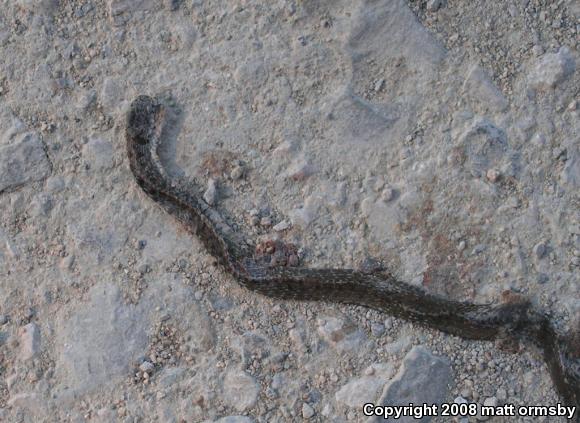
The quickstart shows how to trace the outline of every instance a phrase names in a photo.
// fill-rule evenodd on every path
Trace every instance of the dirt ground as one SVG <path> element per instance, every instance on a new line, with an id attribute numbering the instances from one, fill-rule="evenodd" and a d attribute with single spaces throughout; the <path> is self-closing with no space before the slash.
<path id="1" fill-rule="evenodd" d="M 369 259 L 381 261 L 401 280 L 450 299 L 497 303 L 505 289 L 521 293 L 549 312 L 562 333 L 577 330 L 580 318 L 580 170 L 578 42 L 580 3 L 573 0 L 205 0 L 0 0 L 0 422 L 364 422 L 379 421 L 363 414 L 363 404 L 477 403 L 481 405 L 552 406 L 560 402 L 540 353 L 528 344 L 509 350 L 488 342 L 467 341 L 356 306 L 271 300 L 244 289 L 215 263 L 201 243 L 138 189 L 127 164 L 124 133 L 129 103 L 140 93 L 171 98 L 180 114 L 159 155 L 171 176 L 196 179 L 211 202 L 248 238 L 294 243 L 304 266 L 356 268 Z M 449 417 L 439 416 L 412 421 L 566 422 L 565 417 Z"/>

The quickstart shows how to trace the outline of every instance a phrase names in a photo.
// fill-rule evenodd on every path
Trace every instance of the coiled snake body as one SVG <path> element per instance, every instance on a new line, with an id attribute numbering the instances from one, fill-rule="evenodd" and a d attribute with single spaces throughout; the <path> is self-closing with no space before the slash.
<path id="1" fill-rule="evenodd" d="M 157 157 L 157 149 L 165 117 L 165 108 L 162 103 L 148 96 L 139 96 L 131 104 L 127 119 L 126 134 L 127 149 L 131 171 L 140 187 L 165 210 L 184 224 L 187 229 L 200 238 L 211 254 L 246 288 L 273 298 L 350 303 L 375 309 L 464 338 L 478 340 L 492 340 L 502 337 L 510 337 L 531 342 L 541 349 L 556 388 L 567 405 L 579 407 L 580 399 L 580 353 L 574 350 L 570 341 L 557 333 L 548 317 L 526 300 L 494 305 L 454 301 L 430 294 L 419 288 L 404 283 L 385 273 L 367 273 L 350 269 L 274 267 L 263 265 L 253 258 L 253 248 L 234 232 L 217 211 L 197 195 L 175 183 L 166 174 Z"/>

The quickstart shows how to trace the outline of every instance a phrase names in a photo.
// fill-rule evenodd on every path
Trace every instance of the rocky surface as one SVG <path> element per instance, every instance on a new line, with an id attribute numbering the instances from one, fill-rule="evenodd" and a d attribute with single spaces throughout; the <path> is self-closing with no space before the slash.
<path id="1" fill-rule="evenodd" d="M 37 181 L 41 181 L 49 175 L 51 170 L 50 164 L 44 151 L 44 147 L 41 140 L 36 134 L 28 133 L 21 136 L 12 143 L 0 147 L 0 192 L 14 190 L 23 185 Z"/>
<path id="2" fill-rule="evenodd" d="M 136 186 L 128 169 L 124 141 L 124 118 L 130 101 L 139 94 L 161 95 L 175 106 L 159 154 L 170 175 L 198 180 L 198 191 L 227 217 L 238 230 L 266 245 L 293 244 L 297 247 L 285 259 L 311 266 L 354 267 L 381 262 L 401 279 L 437 294 L 480 302 L 497 302 L 506 288 L 520 292 L 551 312 L 562 332 L 577 328 L 579 316 L 580 198 L 578 7 L 575 1 L 499 0 L 480 2 L 417 0 L 226 1 L 170 0 L 0 0 L 0 420 L 26 422 L 174 422 L 367 421 L 360 404 L 431 401 L 554 405 L 558 399 L 540 355 L 526 344 L 511 352 L 489 343 L 469 342 L 354 306 L 273 301 L 244 290 L 217 266 L 199 242 L 149 200 Z M 527 420 L 494 418 L 493 422 Z"/>
<path id="3" fill-rule="evenodd" d="M 388 383 L 379 399 L 378 404 L 386 406 L 406 406 L 410 404 L 435 404 L 441 406 L 448 394 L 448 386 L 451 376 L 451 368 L 447 360 L 433 355 L 422 346 L 416 346 L 404 357 L 400 370 Z M 428 422 L 432 420 L 431 416 L 426 416 L 420 419 L 410 416 L 404 416 L 397 420 L 404 423 L 416 421 Z M 369 423 L 389 420 L 381 417 L 369 419 Z"/>

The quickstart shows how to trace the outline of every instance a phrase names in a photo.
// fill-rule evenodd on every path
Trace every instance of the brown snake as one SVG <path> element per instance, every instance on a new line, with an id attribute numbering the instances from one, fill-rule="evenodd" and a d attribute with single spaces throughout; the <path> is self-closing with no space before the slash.
<path id="1" fill-rule="evenodd" d="M 127 149 L 131 171 L 139 185 L 151 198 L 201 240 L 207 249 L 244 287 L 273 298 L 348 303 L 368 307 L 467 339 L 488 340 L 511 338 L 531 342 L 541 349 L 553 381 L 564 402 L 578 409 L 580 401 L 580 352 L 571 340 L 559 334 L 546 314 L 536 308 L 526 299 L 495 305 L 453 301 L 430 294 L 419 288 L 406 284 L 383 272 L 367 273 L 350 269 L 312 269 L 301 267 L 273 267 L 260 264 L 253 256 L 254 248 L 241 239 L 239 234 L 234 232 L 218 212 L 198 196 L 174 182 L 167 175 L 157 156 L 157 150 L 165 117 L 165 108 L 161 102 L 148 96 L 138 96 L 131 105 L 127 119 L 126 133 Z"/>

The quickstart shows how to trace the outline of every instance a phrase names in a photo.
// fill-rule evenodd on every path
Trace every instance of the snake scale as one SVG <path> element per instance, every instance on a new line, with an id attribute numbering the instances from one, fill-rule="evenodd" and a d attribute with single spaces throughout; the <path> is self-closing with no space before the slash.
<path id="1" fill-rule="evenodd" d="M 272 298 L 347 303 L 368 307 L 467 339 L 481 340 L 511 339 L 529 341 L 541 350 L 554 384 L 562 399 L 569 406 L 578 407 L 580 402 L 580 353 L 570 338 L 558 333 L 548 316 L 524 298 L 494 305 L 455 301 L 437 296 L 398 280 L 384 272 L 365 272 L 349 269 L 289 267 L 275 267 L 262 264 L 253 256 L 254 248 L 229 226 L 217 210 L 206 203 L 201 197 L 168 176 L 160 162 L 157 153 L 167 108 L 160 100 L 147 96 L 139 96 L 131 104 L 126 123 L 126 142 L 130 167 L 137 183 L 145 193 L 201 240 L 207 249 L 244 287 Z"/>

